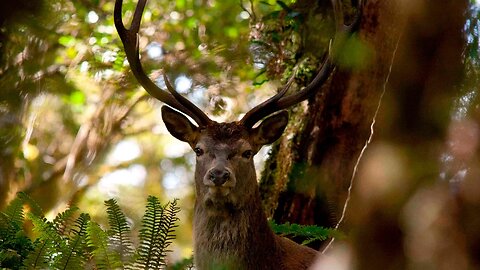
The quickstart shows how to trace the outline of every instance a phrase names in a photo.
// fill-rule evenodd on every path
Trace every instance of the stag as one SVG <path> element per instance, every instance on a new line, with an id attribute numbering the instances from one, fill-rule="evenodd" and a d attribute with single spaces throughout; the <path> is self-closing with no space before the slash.
<path id="1" fill-rule="evenodd" d="M 334 68 L 330 50 L 316 76 L 305 88 L 290 95 L 285 95 L 293 81 L 293 76 L 277 94 L 252 109 L 239 121 L 224 123 L 219 123 L 212 120 L 200 109 L 176 91 L 163 73 L 167 91 L 162 90 L 144 73 L 139 56 L 139 29 L 142 15 L 147 0 L 139 0 L 129 29 L 122 23 L 122 0 L 116 0 L 114 11 L 115 26 L 122 41 L 127 58 L 134 76 L 149 94 L 167 105 L 162 107 L 162 118 L 168 130 L 175 138 L 188 143 L 196 154 L 195 183 L 196 200 L 194 210 L 194 237 L 195 265 L 199 269 L 307 269 L 318 255 L 317 251 L 274 234 L 269 226 L 261 203 L 253 157 L 262 146 L 273 143 L 281 136 L 288 122 L 287 108 L 311 97 L 327 79 Z M 351 32 L 354 25 L 344 26 L 340 0 L 332 0 L 337 30 L 333 48 L 339 36 Z M 196 125 L 191 122 L 186 116 L 192 117 Z"/>

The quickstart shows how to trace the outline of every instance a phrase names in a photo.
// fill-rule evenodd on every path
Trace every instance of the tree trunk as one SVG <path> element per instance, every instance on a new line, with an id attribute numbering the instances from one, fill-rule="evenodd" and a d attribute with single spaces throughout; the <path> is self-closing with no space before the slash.
<path id="1" fill-rule="evenodd" d="M 294 125 L 301 119 L 303 128 L 298 131 L 293 128 L 287 131 L 293 133 L 294 139 L 290 141 L 284 137 L 276 149 L 278 154 L 271 156 L 262 178 L 262 190 L 269 192 L 263 197 L 278 201 L 278 205 L 267 204 L 267 211 L 279 222 L 293 222 L 303 224 L 314 224 L 328 226 L 334 226 L 340 218 L 348 192 L 354 167 L 362 149 L 370 135 L 370 127 L 378 103 L 383 91 L 393 54 L 403 23 L 397 7 L 390 1 L 368 1 L 364 8 L 358 35 L 360 40 L 367 48 L 368 62 L 358 70 L 349 70 L 337 68 L 327 83 L 323 85 L 316 97 L 309 102 L 309 106 L 300 109 L 292 116 Z M 288 176 L 288 180 L 274 181 L 271 180 Z M 276 188 L 267 187 L 272 183 Z M 293 159 L 290 165 L 289 159 Z"/>
<path id="2" fill-rule="evenodd" d="M 432 267 L 428 269 L 468 269 L 479 263 L 473 252 L 466 249 L 480 246 L 464 234 L 473 228 L 472 208 L 480 203 L 462 204 L 464 197 L 453 194 L 447 182 L 440 182 L 442 153 L 445 149 L 446 132 L 449 127 L 454 100 L 459 97 L 458 89 L 463 77 L 462 53 L 465 45 L 464 29 L 467 1 L 448 0 L 440 3 L 431 0 L 413 1 L 399 1 L 371 0 L 365 2 L 358 36 L 373 52 L 365 68 L 351 71 L 338 68 L 305 110 L 301 110 L 292 117 L 303 120 L 302 129 L 289 135 L 293 140 L 284 139 L 275 147 L 262 177 L 261 188 L 264 193 L 266 211 L 278 222 L 337 226 L 349 236 L 345 243 L 334 242 L 327 250 L 333 254 L 345 247 L 358 269 L 396 269 Z M 427 232 L 419 230 L 428 215 L 434 215 Z M 353 267 L 349 260 L 342 257 L 349 268 Z M 470 177 L 478 175 L 478 170 L 472 170 Z M 466 218 L 468 225 L 460 226 Z M 434 212 L 437 205 L 441 212 Z"/>

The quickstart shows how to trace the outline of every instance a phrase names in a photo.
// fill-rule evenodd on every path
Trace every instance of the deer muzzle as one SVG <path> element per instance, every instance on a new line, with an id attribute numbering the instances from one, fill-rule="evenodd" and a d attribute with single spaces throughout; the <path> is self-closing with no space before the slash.
<path id="1" fill-rule="evenodd" d="M 208 170 L 205 175 L 203 181 L 204 185 L 210 188 L 227 188 L 231 188 L 235 186 L 235 179 L 234 175 L 230 169 L 226 166 L 225 165 L 217 164 L 217 165 Z"/>
<path id="2" fill-rule="evenodd" d="M 216 186 L 221 186 L 230 179 L 230 172 L 226 169 L 220 169 L 214 168 L 209 171 L 207 176 L 209 181 L 210 181 Z"/>

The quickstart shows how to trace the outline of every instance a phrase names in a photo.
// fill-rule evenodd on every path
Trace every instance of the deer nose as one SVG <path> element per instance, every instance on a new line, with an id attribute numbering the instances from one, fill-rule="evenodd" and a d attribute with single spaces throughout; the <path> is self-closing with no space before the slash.
<path id="1" fill-rule="evenodd" d="M 214 186 L 219 186 L 223 185 L 226 181 L 230 179 L 230 173 L 228 170 L 222 169 L 224 170 L 218 169 L 211 169 L 209 173 L 209 180 L 213 182 L 216 185 Z"/>

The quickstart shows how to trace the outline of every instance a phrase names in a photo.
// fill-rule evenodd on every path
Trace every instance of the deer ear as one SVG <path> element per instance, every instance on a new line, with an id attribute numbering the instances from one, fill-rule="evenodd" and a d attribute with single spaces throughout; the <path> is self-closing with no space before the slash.
<path id="1" fill-rule="evenodd" d="M 198 133 L 198 128 L 189 121 L 187 117 L 180 113 L 164 105 L 161 110 L 163 120 L 170 134 L 176 138 L 180 140 L 188 143 L 193 144 L 197 137 Z"/>
<path id="2" fill-rule="evenodd" d="M 256 145 L 261 146 L 275 142 L 282 134 L 286 127 L 288 123 L 288 115 L 287 111 L 282 111 L 278 113 L 269 117 L 262 121 L 260 125 L 252 130 L 253 140 Z"/>

